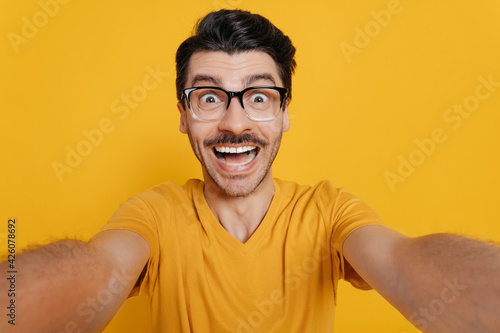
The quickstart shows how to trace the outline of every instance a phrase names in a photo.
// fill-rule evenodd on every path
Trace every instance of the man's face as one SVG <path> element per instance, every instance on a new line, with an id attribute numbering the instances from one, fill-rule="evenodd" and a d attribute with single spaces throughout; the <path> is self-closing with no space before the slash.
<path id="1" fill-rule="evenodd" d="M 237 98 L 233 98 L 224 116 L 219 120 L 208 122 L 201 121 L 194 118 L 181 102 L 177 104 L 181 114 L 180 131 L 188 134 L 193 151 L 202 165 L 203 173 L 207 185 L 214 185 L 224 194 L 230 196 L 245 196 L 256 190 L 261 184 L 272 182 L 271 167 L 279 148 L 283 131 L 287 131 L 289 127 L 289 121 L 287 109 L 288 101 L 283 102 L 287 105 L 284 111 L 280 111 L 278 117 L 269 121 L 256 122 L 247 117 Z M 186 88 L 201 86 L 214 86 L 223 88 L 229 91 L 240 91 L 246 88 L 256 86 L 274 86 L 283 87 L 276 64 L 272 58 L 264 52 L 255 51 L 230 54 L 223 52 L 198 52 L 193 54 L 190 60 Z M 231 148 L 237 148 L 238 153 L 224 153 Z"/>

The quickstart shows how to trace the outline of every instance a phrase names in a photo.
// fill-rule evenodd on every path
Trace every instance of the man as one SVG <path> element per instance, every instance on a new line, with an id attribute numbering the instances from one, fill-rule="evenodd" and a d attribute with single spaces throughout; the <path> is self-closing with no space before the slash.
<path id="1" fill-rule="evenodd" d="M 222 10 L 208 15 L 198 24 L 196 33 L 181 45 L 177 53 L 177 91 L 181 133 L 186 133 L 201 164 L 204 180 L 190 180 L 183 186 L 166 182 L 131 198 L 118 209 L 105 227 L 88 242 L 67 240 L 54 243 L 19 256 L 17 266 L 22 266 L 25 278 L 19 298 L 19 332 L 97 332 L 104 328 L 128 296 L 143 292 L 150 296 L 155 332 L 332 332 L 337 280 L 343 278 L 362 289 L 374 288 L 418 327 L 427 332 L 500 332 L 500 248 L 455 235 L 439 234 L 411 239 L 387 228 L 374 212 L 359 199 L 325 181 L 311 187 L 272 178 L 272 163 L 278 151 L 282 135 L 289 127 L 288 108 L 291 98 L 291 77 L 295 67 L 294 48 L 289 39 L 265 18 L 247 12 Z M 439 314 L 427 309 L 440 306 Z"/>

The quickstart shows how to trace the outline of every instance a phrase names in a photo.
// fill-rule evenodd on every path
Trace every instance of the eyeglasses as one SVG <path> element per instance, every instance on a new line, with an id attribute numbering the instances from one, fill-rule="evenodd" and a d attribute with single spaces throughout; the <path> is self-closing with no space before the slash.
<path id="1" fill-rule="evenodd" d="M 286 88 L 267 86 L 250 87 L 238 92 L 228 91 L 219 87 L 212 87 L 204 86 L 184 89 L 182 94 L 186 99 L 188 107 L 192 116 L 197 119 L 203 121 L 213 121 L 221 119 L 225 114 L 233 98 L 237 96 L 241 106 L 244 110 L 247 117 L 255 121 L 268 121 L 276 118 L 283 107 L 287 92 Z"/>

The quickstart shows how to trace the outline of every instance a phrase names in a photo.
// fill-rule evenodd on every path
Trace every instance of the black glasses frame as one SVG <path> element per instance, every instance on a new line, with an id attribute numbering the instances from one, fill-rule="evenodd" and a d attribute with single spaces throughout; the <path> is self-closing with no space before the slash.
<path id="1" fill-rule="evenodd" d="M 228 97 L 228 101 L 226 106 L 226 110 L 228 109 L 233 97 L 237 97 L 243 109 L 244 109 L 243 95 L 247 91 L 254 89 L 272 89 L 278 91 L 280 94 L 280 109 L 283 109 L 283 103 L 285 99 L 287 93 L 287 89 L 285 88 L 273 86 L 261 86 L 249 87 L 241 91 L 237 92 L 232 91 L 228 91 L 223 88 L 219 87 L 207 86 L 197 87 L 187 88 L 183 90 L 183 95 L 186 99 L 189 109 L 191 109 L 190 100 L 190 93 L 196 90 L 203 89 L 212 89 L 219 90 L 225 92 Z"/>

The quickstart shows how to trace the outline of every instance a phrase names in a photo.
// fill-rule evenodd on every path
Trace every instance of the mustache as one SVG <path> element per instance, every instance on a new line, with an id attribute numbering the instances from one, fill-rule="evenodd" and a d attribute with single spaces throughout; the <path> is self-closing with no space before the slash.
<path id="1" fill-rule="evenodd" d="M 235 145 L 246 144 L 251 144 L 264 147 L 270 143 L 267 140 L 260 138 L 253 134 L 249 133 L 245 133 L 237 136 L 227 133 L 223 133 L 214 137 L 205 139 L 203 144 L 207 147 L 215 145 L 231 144 Z"/>

